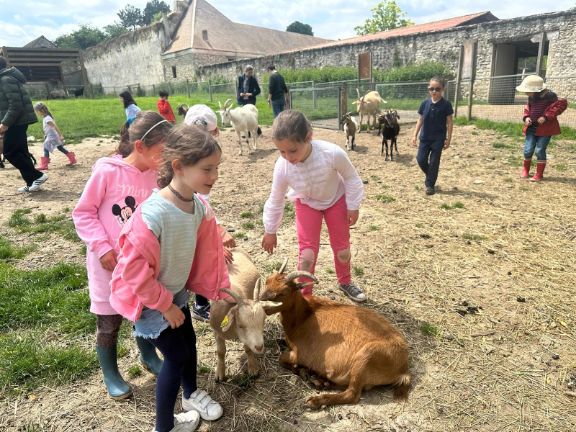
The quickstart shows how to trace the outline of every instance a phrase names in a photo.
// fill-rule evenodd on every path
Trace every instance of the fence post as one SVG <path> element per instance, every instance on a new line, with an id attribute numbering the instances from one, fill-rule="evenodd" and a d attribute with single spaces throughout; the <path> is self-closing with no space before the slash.
<path id="1" fill-rule="evenodd" d="M 464 56 L 464 47 L 465 46 L 461 45 L 460 50 L 458 64 L 458 68 L 456 82 L 456 86 L 454 94 L 454 117 L 457 117 L 458 106 L 460 94 L 460 89 L 462 77 L 461 78 L 462 72 L 462 64 Z"/>
<path id="2" fill-rule="evenodd" d="M 317 109 L 317 104 L 316 89 L 314 81 L 313 80 L 312 88 L 313 88 L 312 92 L 313 106 L 314 109 Z"/>
<path id="3" fill-rule="evenodd" d="M 340 120 L 345 112 L 347 112 L 347 88 L 346 84 L 342 84 L 342 85 L 338 87 L 338 101 L 339 99 L 338 108 L 337 129 L 341 131 L 341 127 Z"/>
<path id="4" fill-rule="evenodd" d="M 211 81 L 209 78 L 208 82 L 208 86 L 210 102 L 213 102 L 212 88 Z"/>
<path id="5" fill-rule="evenodd" d="M 472 50 L 472 54 L 473 64 L 470 79 L 470 85 L 468 99 L 468 105 L 467 120 L 471 120 L 472 116 L 473 95 L 474 85 L 476 70 L 476 64 L 477 46 L 477 42 L 474 42 Z"/>
<path id="6" fill-rule="evenodd" d="M 189 99 L 191 95 L 190 93 L 189 80 L 190 79 L 186 78 L 186 88 L 187 96 Z"/>
<path id="7" fill-rule="evenodd" d="M 152 85 L 153 89 L 153 95 L 157 94 L 156 93 L 156 89 L 155 84 Z"/>

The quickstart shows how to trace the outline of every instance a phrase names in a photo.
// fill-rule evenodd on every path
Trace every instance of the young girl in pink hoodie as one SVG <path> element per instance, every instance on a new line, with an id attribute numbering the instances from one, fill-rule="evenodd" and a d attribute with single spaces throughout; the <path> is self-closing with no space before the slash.
<path id="1" fill-rule="evenodd" d="M 97 317 L 96 348 L 106 387 L 109 394 L 113 399 L 123 399 L 132 396 L 132 388 L 120 375 L 117 364 L 117 344 L 118 334 L 123 318 L 110 304 L 110 282 L 119 251 L 117 243 L 121 229 L 141 203 L 148 198 L 157 184 L 157 169 L 160 163 L 165 138 L 172 126 L 156 112 L 142 112 L 131 125 L 128 131 L 128 140 L 121 143 L 123 156 L 119 154 L 115 156 L 101 158 L 95 163 L 92 173 L 72 214 L 78 235 L 87 245 L 86 257 L 91 305 L 90 310 Z M 163 362 L 158 358 L 155 347 L 146 339 L 137 337 L 136 341 L 141 354 L 141 361 L 146 369 L 157 375 Z"/>
<path id="2" fill-rule="evenodd" d="M 174 128 L 166 140 L 163 156 L 164 160 L 159 179 L 160 190 L 153 193 L 136 211 L 122 230 L 119 240 L 120 254 L 112 276 L 110 303 L 120 314 L 134 322 L 135 335 L 151 341 L 163 354 L 164 360 L 156 385 L 156 432 L 194 431 L 200 420 L 216 420 L 224 413 L 221 405 L 212 399 L 208 393 L 197 386 L 197 362 L 196 339 L 188 304 L 189 290 L 211 299 L 220 299 L 219 289 L 230 287 L 222 242 L 215 216 L 206 202 L 198 194 L 208 195 L 218 178 L 218 169 L 221 158 L 221 149 L 212 135 L 194 126 L 182 125 Z M 183 413 L 173 415 L 180 384 L 183 388 L 182 403 Z"/>

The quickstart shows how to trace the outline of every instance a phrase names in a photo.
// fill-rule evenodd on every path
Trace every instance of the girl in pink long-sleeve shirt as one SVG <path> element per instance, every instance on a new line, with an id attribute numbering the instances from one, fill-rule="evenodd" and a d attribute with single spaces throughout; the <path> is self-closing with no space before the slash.
<path id="1" fill-rule="evenodd" d="M 278 243 L 276 233 L 281 223 L 284 207 L 285 197 L 288 191 L 288 198 L 295 202 L 297 232 L 299 247 L 298 269 L 313 273 L 319 251 L 322 222 L 326 222 L 331 244 L 339 287 L 351 299 L 358 302 L 367 301 L 364 292 L 351 280 L 350 267 L 350 236 L 349 227 L 355 224 L 358 218 L 360 204 L 364 195 L 363 183 L 344 150 L 332 143 L 312 139 L 312 128 L 305 116 L 300 112 L 293 110 L 281 112 L 273 123 L 272 138 L 281 155 L 276 162 L 274 170 L 271 193 L 264 206 L 263 219 L 265 231 L 261 246 L 271 254 Z M 311 286 L 302 290 L 304 295 L 312 294 Z"/>
<path id="2" fill-rule="evenodd" d="M 123 319 L 110 304 L 110 283 L 119 250 L 117 243 L 122 227 L 141 203 L 148 198 L 157 184 L 157 169 L 160 163 L 165 138 L 172 126 L 156 112 L 141 112 L 130 126 L 128 131 L 129 141 L 121 143 L 123 158 L 121 154 L 111 157 L 104 157 L 95 163 L 92 173 L 72 214 L 78 235 L 87 245 L 87 268 L 91 303 L 90 311 L 97 316 L 96 348 L 106 387 L 109 394 L 113 399 L 123 399 L 132 396 L 132 388 L 120 375 L 117 364 L 117 345 L 118 333 Z M 141 354 L 141 361 L 146 369 L 157 375 L 162 365 L 155 348 L 150 342 L 142 338 L 135 338 Z"/>

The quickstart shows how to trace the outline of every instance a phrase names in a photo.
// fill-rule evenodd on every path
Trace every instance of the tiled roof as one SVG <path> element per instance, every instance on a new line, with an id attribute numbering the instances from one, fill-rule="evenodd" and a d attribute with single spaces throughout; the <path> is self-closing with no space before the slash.
<path id="1" fill-rule="evenodd" d="M 492 13 L 488 11 L 456 17 L 446 19 L 427 23 L 413 25 L 380 32 L 372 34 L 343 39 L 329 42 L 315 46 L 314 48 L 320 48 L 362 43 L 421 33 L 439 31 L 470 24 L 477 24 L 483 22 L 498 20 Z"/>
<path id="2" fill-rule="evenodd" d="M 234 23 L 205 0 L 193 0 L 186 11 L 177 31 L 173 41 L 166 53 L 173 53 L 191 48 L 196 51 L 201 51 L 241 57 L 253 57 L 272 54 L 295 49 L 301 49 L 325 43 L 330 40 L 301 34 L 264 28 L 251 25 Z"/>

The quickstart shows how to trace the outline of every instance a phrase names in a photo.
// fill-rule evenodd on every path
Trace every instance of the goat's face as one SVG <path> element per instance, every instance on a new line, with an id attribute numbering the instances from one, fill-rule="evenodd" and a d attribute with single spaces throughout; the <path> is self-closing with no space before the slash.
<path id="1" fill-rule="evenodd" d="M 397 127 L 398 126 L 398 122 L 399 116 L 395 110 L 391 110 L 379 115 L 378 120 L 378 122 L 386 127 L 393 128 Z"/>
<path id="2" fill-rule="evenodd" d="M 265 288 L 264 292 L 260 294 L 260 299 L 263 300 L 277 302 L 281 304 L 298 288 L 297 284 L 293 282 L 287 282 L 285 274 L 276 272 L 266 279 Z"/>
<path id="3" fill-rule="evenodd" d="M 342 116 L 340 120 L 340 124 L 341 126 L 344 125 L 344 124 L 352 121 L 351 117 L 352 113 L 350 111 Z"/>
<path id="4" fill-rule="evenodd" d="M 242 304 L 238 304 L 231 309 L 228 314 L 229 321 L 228 325 L 235 326 L 238 339 L 255 354 L 260 355 L 264 353 L 264 323 L 267 315 L 264 309 L 266 303 L 255 300 L 244 299 Z"/>

